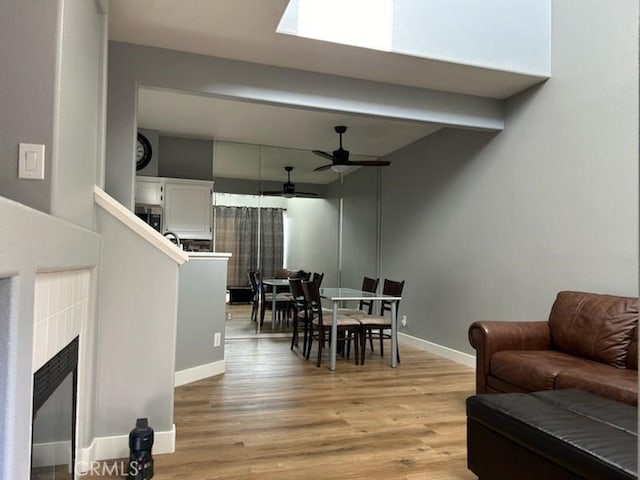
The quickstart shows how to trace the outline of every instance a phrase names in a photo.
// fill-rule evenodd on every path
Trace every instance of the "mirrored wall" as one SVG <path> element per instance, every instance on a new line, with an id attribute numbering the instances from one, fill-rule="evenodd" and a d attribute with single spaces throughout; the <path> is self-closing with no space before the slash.
<path id="1" fill-rule="evenodd" d="M 136 172 L 139 176 L 177 178 L 213 181 L 213 238 L 188 247 L 231 253 L 227 285 L 230 303 L 246 304 L 250 288 L 249 271 L 258 271 L 266 278 L 279 276 L 279 270 L 299 271 L 324 273 L 323 286 L 360 288 L 363 276 L 376 277 L 379 270 L 379 194 L 382 169 L 375 167 L 350 167 L 341 173 L 328 168 L 316 171 L 320 167 L 327 166 L 330 161 L 308 150 L 212 140 L 200 137 L 165 135 L 157 130 L 140 128 L 140 132 L 149 140 L 154 153 L 149 164 Z M 352 155 L 353 160 L 367 160 L 371 158 Z"/>
<path id="2" fill-rule="evenodd" d="M 323 286 L 339 286 L 360 288 L 363 276 L 377 276 L 379 268 L 379 198 L 380 170 L 376 168 L 351 168 L 341 174 L 330 169 L 313 171 L 328 162 L 309 151 L 285 148 L 215 141 L 213 149 L 214 205 L 214 229 L 213 250 L 233 252 L 229 267 L 229 288 L 250 287 L 248 272 L 253 269 L 260 271 L 264 278 L 277 276 L 280 268 L 324 273 Z"/>

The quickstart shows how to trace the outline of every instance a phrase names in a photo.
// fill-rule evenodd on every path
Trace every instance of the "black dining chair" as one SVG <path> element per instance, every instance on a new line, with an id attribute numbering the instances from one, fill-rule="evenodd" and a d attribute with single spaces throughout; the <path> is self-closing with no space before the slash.
<path id="1" fill-rule="evenodd" d="M 324 273 L 314 272 L 312 275 L 311 279 L 312 281 L 316 281 L 318 283 L 318 287 L 320 287 L 322 283 L 322 281 L 324 277 Z"/>
<path id="2" fill-rule="evenodd" d="M 311 316 L 308 311 L 308 308 L 302 285 L 302 279 L 298 278 L 289 278 L 292 315 L 292 336 L 290 349 L 293 350 L 294 346 L 298 346 L 298 341 L 300 326 L 301 323 L 303 327 L 303 355 L 306 355 L 309 327 L 309 323 Z"/>
<path id="3" fill-rule="evenodd" d="M 329 338 L 332 324 L 332 319 L 324 319 L 323 311 L 319 289 L 319 283 L 312 281 L 302 281 L 303 291 L 310 317 L 308 341 L 306 354 L 306 358 L 309 358 L 313 343 L 314 336 L 317 340 L 318 350 L 316 366 L 320 367 L 324 345 Z M 357 366 L 360 360 L 359 349 L 359 345 L 361 342 L 361 322 L 356 318 L 338 315 L 337 320 L 337 325 L 338 335 L 343 337 L 349 343 L 352 339 L 354 344 L 355 360 Z"/>
<path id="4" fill-rule="evenodd" d="M 290 304 L 290 297 L 288 293 L 273 291 L 267 292 L 260 276 L 259 278 L 258 289 L 260 297 L 260 326 L 263 326 L 266 310 L 272 310 L 273 306 L 273 297 L 275 294 L 276 302 L 276 316 L 281 320 L 284 315 L 285 317 Z"/>
<path id="5" fill-rule="evenodd" d="M 260 283 L 260 276 L 259 272 L 255 271 L 249 271 L 248 276 L 252 292 L 252 305 L 251 320 L 256 321 L 259 309 L 260 295 L 259 287 Z"/>
<path id="6" fill-rule="evenodd" d="M 358 308 L 339 308 L 337 313 L 344 315 L 349 315 L 372 314 L 373 310 L 374 302 L 373 300 L 360 300 L 359 303 Z M 363 279 L 361 290 L 365 292 L 375 293 L 377 290 L 379 282 L 379 278 L 372 278 L 365 276 Z"/>
<path id="7" fill-rule="evenodd" d="M 369 337 L 370 343 L 373 346 L 373 338 L 379 338 L 380 352 L 381 356 L 384 356 L 383 344 L 383 340 L 391 338 L 391 335 L 384 331 L 391 329 L 391 321 L 392 301 L 388 300 L 381 300 L 380 315 L 364 314 L 353 315 L 349 318 L 355 318 L 359 320 L 362 326 L 362 334 Z M 383 295 L 395 296 L 397 297 L 401 296 L 405 282 L 403 281 L 396 281 L 385 279 L 383 283 Z M 400 301 L 396 301 L 396 317 L 397 319 Z M 397 359 L 399 363 L 400 357 L 398 345 L 396 342 Z M 362 354 L 363 357 L 362 362 L 364 362 L 364 347 Z"/>

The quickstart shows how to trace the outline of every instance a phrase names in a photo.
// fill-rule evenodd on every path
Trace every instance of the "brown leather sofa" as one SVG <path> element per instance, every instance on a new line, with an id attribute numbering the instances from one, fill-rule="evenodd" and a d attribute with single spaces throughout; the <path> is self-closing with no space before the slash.
<path id="1" fill-rule="evenodd" d="M 637 337 L 638 315 L 638 298 L 569 291 L 561 291 L 552 306 L 548 321 L 518 322 L 482 321 L 473 323 L 469 329 L 469 341 L 477 351 L 476 364 L 476 393 L 528 392 L 559 389 L 581 389 L 632 405 L 637 405 L 638 379 L 638 342 Z"/>

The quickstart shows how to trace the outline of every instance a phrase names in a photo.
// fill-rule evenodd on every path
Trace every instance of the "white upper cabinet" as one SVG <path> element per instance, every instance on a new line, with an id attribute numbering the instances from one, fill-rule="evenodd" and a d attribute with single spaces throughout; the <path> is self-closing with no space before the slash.
<path id="1" fill-rule="evenodd" d="M 136 178 L 135 199 L 135 204 L 163 205 L 164 199 L 164 179 L 153 177 L 143 177 L 141 176 Z"/>
<path id="2" fill-rule="evenodd" d="M 167 179 L 164 185 L 164 203 L 165 211 L 164 231 L 171 231 L 175 233 L 182 239 L 212 239 L 212 200 L 213 182 Z"/>

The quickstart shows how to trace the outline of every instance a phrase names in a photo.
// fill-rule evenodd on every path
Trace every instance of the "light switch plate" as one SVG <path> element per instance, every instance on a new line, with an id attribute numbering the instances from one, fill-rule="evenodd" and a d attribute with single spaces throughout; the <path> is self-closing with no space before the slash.
<path id="1" fill-rule="evenodd" d="M 18 164 L 19 170 L 18 174 L 21 179 L 44 180 L 45 150 L 45 144 L 35 144 L 19 143 L 19 155 Z"/>

